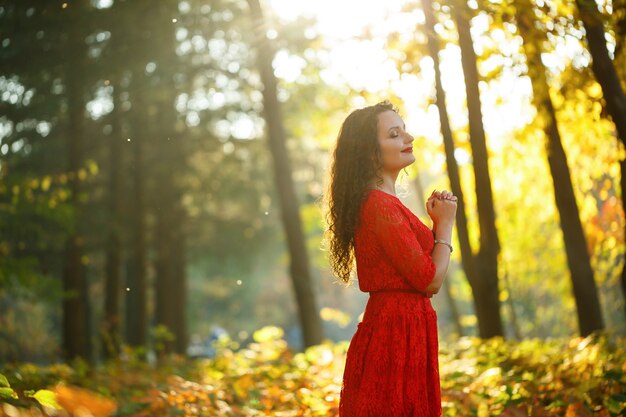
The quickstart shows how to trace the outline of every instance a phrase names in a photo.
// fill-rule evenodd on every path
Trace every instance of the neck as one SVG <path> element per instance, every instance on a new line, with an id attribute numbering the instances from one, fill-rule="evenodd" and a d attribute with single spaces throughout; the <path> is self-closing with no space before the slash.
<path id="1" fill-rule="evenodd" d="M 383 181 L 381 185 L 376 182 L 378 179 L 374 182 L 373 187 L 385 192 L 386 192 L 395 196 L 396 195 L 395 186 L 396 180 L 400 171 L 394 172 L 384 172 L 384 171 L 379 174 Z"/>

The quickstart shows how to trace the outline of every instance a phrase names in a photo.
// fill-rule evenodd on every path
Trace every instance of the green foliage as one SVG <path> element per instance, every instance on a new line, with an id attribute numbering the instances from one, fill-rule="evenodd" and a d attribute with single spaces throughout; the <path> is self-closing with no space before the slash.
<path id="1" fill-rule="evenodd" d="M 74 211 L 69 202 L 71 195 L 68 185 L 69 180 L 76 177 L 85 182 L 98 173 L 98 166 L 92 161 L 88 161 L 75 173 L 62 172 L 52 175 L 38 175 L 31 172 L 7 176 L 0 173 L 0 335 L 4 343 L 0 343 L 0 360 L 17 360 L 24 357 L 33 360 L 49 360 L 57 350 L 54 328 L 57 311 L 56 306 L 62 298 L 61 282 L 55 278 L 54 270 L 60 270 L 65 239 L 75 228 Z"/>
<path id="2" fill-rule="evenodd" d="M 159 354 L 165 352 L 165 348 L 167 344 L 172 342 L 176 339 L 174 333 L 164 325 L 156 325 L 152 330 L 152 335 L 155 341 L 154 343 L 156 352 Z"/>
<path id="3" fill-rule="evenodd" d="M 4 375 L 0 374 L 0 398 L 5 399 L 17 398 L 17 394 L 15 392 L 11 387 L 7 379 Z"/>
<path id="4" fill-rule="evenodd" d="M 116 417 L 179 416 L 255 416 L 266 415 L 337 416 L 341 380 L 348 343 L 324 343 L 297 354 L 287 348 L 282 329 L 275 327 L 266 327 L 254 332 L 253 342 L 243 348 L 226 337 L 216 343 L 217 355 L 214 359 L 189 362 L 172 356 L 157 369 L 134 359 L 131 351 L 125 356 L 128 360 L 110 363 L 80 377 L 66 366 L 38 367 L 26 364 L 3 371 L 9 378 L 19 380 L 22 391 L 64 382 L 53 389 L 56 397 L 48 391 L 30 394 L 43 405 L 56 398 L 62 407 L 84 407 L 99 416 L 108 416 L 117 407 Z M 444 415 L 449 417 L 524 416 L 619 416 L 626 412 L 626 345 L 624 338 L 612 338 L 603 333 L 584 338 L 540 340 L 530 339 L 519 342 L 510 342 L 497 338 L 483 341 L 472 337 L 461 338 L 458 342 L 440 346 L 440 371 Z M 32 404 L 19 403 L 24 416 Z M 0 375 L 0 384 L 8 388 L 8 381 Z M 38 374 L 48 375 L 44 382 Z"/>
<path id="5" fill-rule="evenodd" d="M 73 229 L 72 210 L 68 204 L 69 192 L 66 185 L 68 175 L 62 174 L 54 176 L 14 175 L 7 178 L 1 175 L 0 197 L 0 284 L 7 289 L 19 282 L 29 286 L 42 289 L 42 295 L 46 293 L 46 287 L 39 282 L 41 278 L 39 269 L 51 262 L 51 256 L 42 256 L 41 253 L 52 254 L 58 252 L 67 233 Z M 85 169 L 84 176 L 88 175 Z"/>
<path id="6" fill-rule="evenodd" d="M 23 391 L 21 397 L 10 385 L 5 375 L 0 374 L 0 401 L 18 404 L 30 404 L 26 401 L 31 398 L 37 401 L 40 405 L 52 408 L 53 409 L 62 409 L 56 401 L 56 394 L 50 390 L 40 389 L 36 391 L 30 390 Z"/>

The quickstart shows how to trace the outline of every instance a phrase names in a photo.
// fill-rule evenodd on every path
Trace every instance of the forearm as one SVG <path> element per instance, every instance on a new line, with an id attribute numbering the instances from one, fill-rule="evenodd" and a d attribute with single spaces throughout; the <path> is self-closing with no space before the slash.
<path id="1" fill-rule="evenodd" d="M 441 244 L 435 244 L 431 256 L 436 268 L 435 276 L 429 285 L 426 289 L 429 293 L 437 293 L 441 287 L 446 276 L 450 259 L 450 249 L 447 245 Z M 453 225 L 452 223 L 448 224 L 440 224 L 433 228 L 435 235 L 435 239 L 444 241 L 450 243 L 452 235 Z"/>

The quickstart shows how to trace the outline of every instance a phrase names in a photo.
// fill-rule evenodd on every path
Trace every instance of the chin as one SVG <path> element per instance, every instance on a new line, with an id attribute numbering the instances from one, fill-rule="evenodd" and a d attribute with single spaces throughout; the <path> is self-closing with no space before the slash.
<path id="1" fill-rule="evenodd" d="M 404 164 L 402 168 L 404 168 L 411 165 L 412 164 L 416 161 L 416 159 L 412 154 L 411 157 L 409 161 Z"/>
<path id="2" fill-rule="evenodd" d="M 410 161 L 412 162 L 405 163 L 398 166 L 397 170 L 400 171 L 408 167 L 413 164 L 414 161 Z"/>

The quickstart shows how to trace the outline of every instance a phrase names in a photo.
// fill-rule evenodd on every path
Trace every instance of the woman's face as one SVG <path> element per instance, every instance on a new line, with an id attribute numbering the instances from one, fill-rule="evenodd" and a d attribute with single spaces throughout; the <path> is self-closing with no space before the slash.
<path id="1" fill-rule="evenodd" d="M 378 141 L 380 150 L 382 169 L 389 172 L 396 172 L 401 170 L 415 161 L 415 158 L 412 152 L 412 144 L 414 139 L 410 134 L 406 132 L 404 122 L 396 112 L 390 110 L 378 114 Z"/>

